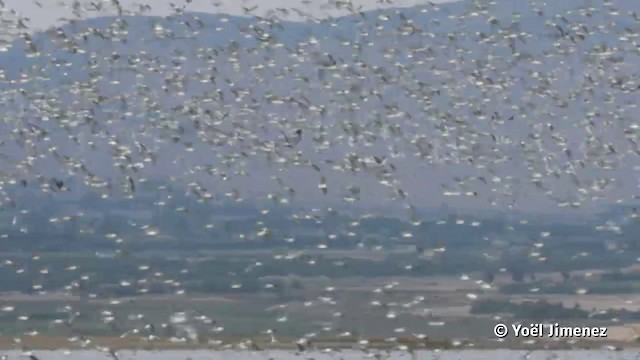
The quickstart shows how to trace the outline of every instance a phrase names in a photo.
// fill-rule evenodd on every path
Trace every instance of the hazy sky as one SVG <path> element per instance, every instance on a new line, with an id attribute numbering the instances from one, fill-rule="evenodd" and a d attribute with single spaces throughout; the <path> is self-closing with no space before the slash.
<path id="1" fill-rule="evenodd" d="M 187 11 L 212 13 L 217 12 L 239 15 L 244 14 L 243 7 L 250 8 L 257 7 L 253 14 L 260 15 L 277 8 L 297 8 L 309 13 L 316 17 L 334 16 L 347 13 L 339 10 L 327 0 L 264 0 L 260 1 L 252 0 L 192 0 L 189 4 L 184 0 L 119 0 L 124 9 L 136 11 L 140 4 L 149 5 L 153 8 L 146 14 L 155 15 L 167 15 L 172 13 L 172 4 L 179 7 L 186 6 Z M 18 13 L 31 19 L 31 27 L 35 29 L 42 29 L 61 22 L 61 18 L 73 18 L 72 7 L 75 0 L 4 0 L 5 8 L 17 11 Z M 364 10 L 386 7 L 404 7 L 429 3 L 423 0 L 394 0 L 391 4 L 377 0 L 352 0 L 354 6 L 358 7 L 362 5 Z M 103 3 L 105 9 L 114 9 L 111 0 L 100 0 L 88 1 L 80 0 L 80 4 Z M 84 12 L 86 17 L 114 14 L 106 10 L 100 11 Z M 301 20 L 301 18 L 292 13 L 289 20 Z M 432 3 L 450 2 L 453 0 L 431 0 Z"/>

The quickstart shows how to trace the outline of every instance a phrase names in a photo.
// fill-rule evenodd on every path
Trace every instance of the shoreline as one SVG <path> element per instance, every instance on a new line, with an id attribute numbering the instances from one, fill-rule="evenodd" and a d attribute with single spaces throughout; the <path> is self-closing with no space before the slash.
<path id="1" fill-rule="evenodd" d="M 274 343 L 263 337 L 227 337 L 215 339 L 221 342 L 212 344 L 213 339 L 203 338 L 196 342 L 175 342 L 168 338 L 160 338 L 149 340 L 143 337 L 128 337 L 92 336 L 86 337 L 84 346 L 77 342 L 71 342 L 68 337 L 58 336 L 37 335 L 20 337 L 18 343 L 14 337 L 6 336 L 0 336 L 0 350 L 16 350 L 23 349 L 44 351 L 51 350 L 90 350 L 111 349 L 115 351 L 142 350 L 156 351 L 171 350 L 186 350 L 191 351 L 204 350 L 221 351 L 225 350 L 246 351 L 278 350 L 287 351 L 297 351 L 296 339 L 281 339 Z M 401 339 L 393 343 L 386 342 L 382 339 L 369 339 L 366 349 L 375 350 L 390 350 L 403 351 L 398 349 L 398 345 L 404 345 L 411 351 L 448 350 L 452 351 L 477 350 L 599 350 L 608 347 L 618 349 L 640 349 L 640 342 L 595 340 L 543 341 L 532 342 L 527 340 L 498 342 L 494 340 L 462 341 L 458 343 L 445 339 L 436 339 L 418 342 L 412 339 Z M 308 351 L 315 351 L 329 348 L 335 350 L 362 350 L 365 346 L 358 343 L 357 339 L 327 339 L 313 339 L 313 347 Z"/>

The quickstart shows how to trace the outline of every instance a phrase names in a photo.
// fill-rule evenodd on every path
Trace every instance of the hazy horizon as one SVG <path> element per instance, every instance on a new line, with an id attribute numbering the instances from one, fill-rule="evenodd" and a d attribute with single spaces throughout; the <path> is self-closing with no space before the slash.
<path id="1" fill-rule="evenodd" d="M 189 12 L 197 12 L 236 15 L 247 15 L 245 8 L 252 9 L 251 15 L 265 16 L 271 11 L 278 9 L 296 9 L 308 13 L 317 18 L 324 18 L 348 14 L 347 10 L 336 9 L 335 1 L 313 0 L 268 0 L 264 1 L 246 0 L 192 0 L 188 1 L 180 0 L 175 1 L 167 0 L 144 1 L 138 0 L 120 0 L 119 3 L 124 11 L 138 11 L 140 6 L 150 5 L 150 9 L 144 14 L 155 16 L 165 16 L 175 13 L 172 4 Z M 87 11 L 81 12 L 79 17 L 73 14 L 73 1 L 69 0 L 53 1 L 40 1 L 38 6 L 34 0 L 4 0 L 4 10 L 13 10 L 31 19 L 29 25 L 32 30 L 42 30 L 54 25 L 58 26 L 67 22 L 60 18 L 77 19 L 85 19 L 98 16 L 114 15 L 118 14 L 112 2 L 107 0 L 94 1 L 95 5 L 102 2 L 104 9 L 100 11 Z M 409 7 L 417 5 L 427 5 L 429 1 L 419 0 L 396 0 L 390 2 L 375 0 L 351 0 L 355 8 L 362 6 L 363 11 L 386 8 L 399 7 Z M 278 14 L 281 18 L 291 21 L 304 21 L 306 17 L 302 16 L 297 11 L 290 11 L 289 15 Z M 436 4 L 454 2 L 462 0 L 431 0 L 430 2 Z"/>

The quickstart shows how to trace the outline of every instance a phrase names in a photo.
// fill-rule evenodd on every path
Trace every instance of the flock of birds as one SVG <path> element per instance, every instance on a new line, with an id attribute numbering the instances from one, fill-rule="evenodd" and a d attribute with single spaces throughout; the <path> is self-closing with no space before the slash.
<path id="1" fill-rule="evenodd" d="M 332 0 L 330 4 L 349 13 L 341 18 L 318 19 L 303 9 L 276 9 L 267 14 L 254 14 L 255 8 L 247 4 L 244 18 L 188 12 L 189 1 L 173 5 L 174 14 L 165 18 L 144 16 L 151 4 L 128 10 L 113 0 L 72 3 L 70 23 L 41 32 L 31 31 L 29 19 L 0 5 L 3 37 L 0 41 L 0 202 L 3 212 L 29 208 L 15 199 L 15 188 L 52 194 L 61 199 L 86 192 L 97 192 L 104 198 L 136 198 L 141 185 L 159 177 L 184 188 L 201 203 L 223 199 L 270 204 L 339 208 L 369 206 L 406 211 L 413 225 L 421 224 L 419 210 L 444 204 L 478 210 L 591 212 L 604 205 L 634 202 L 640 195 L 634 168 L 640 165 L 640 126 L 638 104 L 640 88 L 640 3 L 609 0 L 564 2 L 471 0 L 439 5 L 429 3 L 409 9 L 362 11 L 351 2 Z M 85 12 L 113 11 L 118 15 L 79 21 Z M 322 297 L 308 304 L 334 304 L 333 289 L 326 289 Z M 296 345 L 303 354 L 316 333 L 305 335 Z M 126 333 L 153 336 L 152 323 Z M 371 305 L 388 311 L 387 319 L 396 317 L 387 304 L 374 300 Z M 140 226 L 147 236 L 159 235 L 151 223 Z M 291 12 L 308 19 L 306 23 L 285 20 Z M 416 308 L 425 304 L 418 298 L 399 307 Z M 386 339 L 401 349 L 409 349 L 394 337 Z M 246 340 L 239 347 L 254 350 L 258 345 Z M 374 296 L 396 286 L 393 282 L 375 292 Z M 124 240 L 117 234 L 106 234 L 118 244 Z M 205 324 L 213 321 L 203 314 L 197 320 Z M 90 340 L 77 337 L 72 342 L 91 344 Z M 426 339 L 428 334 L 412 334 L 415 339 Z M 266 330 L 273 342 L 278 341 L 272 330 Z M 109 310 L 102 315 L 106 322 L 113 315 Z M 347 230 L 357 236 L 357 225 Z M 479 290 L 491 285 L 479 281 Z M 367 339 L 359 343 L 368 352 Z M 259 233 L 270 232 L 265 223 Z M 411 239 L 411 231 L 398 235 Z M 224 330 L 212 325 L 216 335 Z"/>

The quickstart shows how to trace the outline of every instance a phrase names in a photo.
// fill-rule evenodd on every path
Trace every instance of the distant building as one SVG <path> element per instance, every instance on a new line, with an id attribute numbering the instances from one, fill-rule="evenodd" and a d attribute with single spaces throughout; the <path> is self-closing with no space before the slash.
<path id="1" fill-rule="evenodd" d="M 116 254 L 114 252 L 100 251 L 96 251 L 95 254 L 98 258 L 114 258 Z"/>
<path id="2" fill-rule="evenodd" d="M 613 251 L 618 249 L 619 248 L 619 244 L 617 241 L 613 240 L 605 240 L 604 243 L 605 250 L 609 251 Z"/>
<path id="3" fill-rule="evenodd" d="M 410 252 L 414 253 L 417 252 L 417 246 L 414 244 L 404 244 L 396 246 L 396 250 L 399 252 Z"/>

